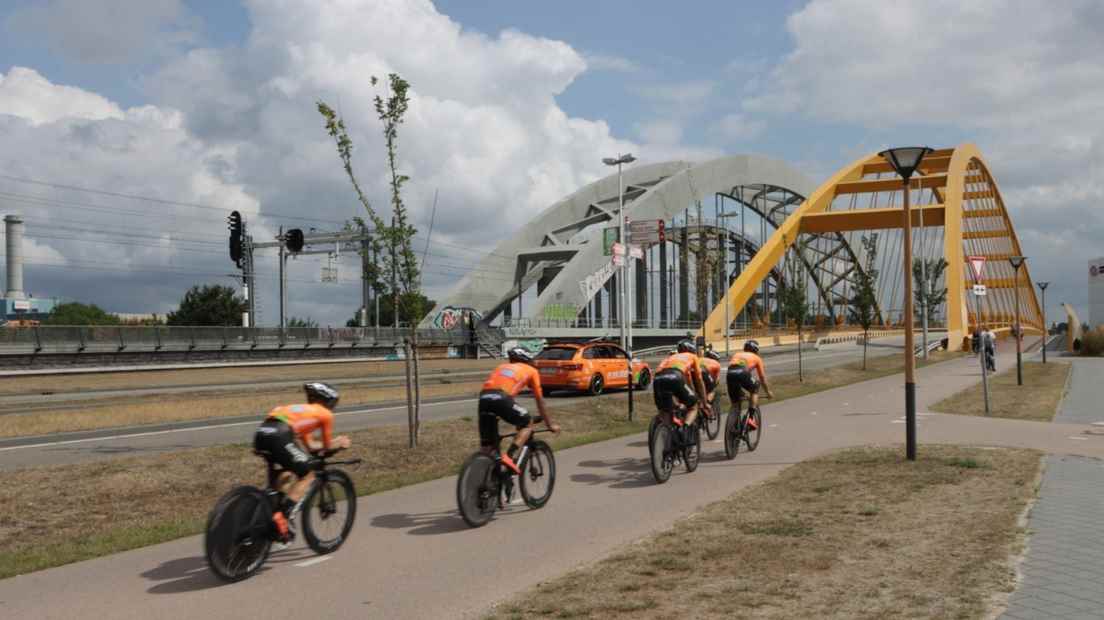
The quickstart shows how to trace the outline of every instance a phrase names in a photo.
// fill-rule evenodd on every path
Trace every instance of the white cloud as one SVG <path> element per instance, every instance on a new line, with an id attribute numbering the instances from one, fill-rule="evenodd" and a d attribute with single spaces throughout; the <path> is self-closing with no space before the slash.
<path id="1" fill-rule="evenodd" d="M 659 119 L 636 124 L 635 128 L 638 134 L 644 142 L 668 145 L 671 144 L 678 144 L 681 140 L 683 132 L 681 123 L 671 120 Z"/>
<path id="2" fill-rule="evenodd" d="M 717 124 L 717 129 L 720 135 L 730 140 L 750 140 L 762 134 L 766 127 L 766 123 L 761 120 L 753 120 L 741 113 L 733 113 L 723 116 Z"/>
<path id="3" fill-rule="evenodd" d="M 195 20 L 189 14 L 182 0 L 96 0 L 49 0 L 18 9 L 11 14 L 5 24 L 7 32 L 15 37 L 46 44 L 52 51 L 70 60 L 83 63 L 126 64 L 148 62 L 154 57 L 170 53 L 180 45 L 194 40 Z"/>
<path id="4" fill-rule="evenodd" d="M 586 65 L 588 70 L 597 71 L 605 71 L 627 73 L 633 73 L 641 71 L 641 66 L 637 63 L 629 59 L 620 56 L 594 53 L 585 55 Z"/>
<path id="5" fill-rule="evenodd" d="M 792 118 L 795 113 L 812 120 L 846 124 L 882 132 L 893 127 L 912 136 L 949 135 L 979 143 L 1001 187 L 1037 278 L 1057 281 L 1048 298 L 1085 303 L 1083 266 L 1104 236 L 1104 221 L 1097 207 L 1104 193 L 1104 102 L 1104 7 L 1096 0 L 1075 0 L 1057 5 L 1042 1 L 987 0 L 975 2 L 871 3 L 860 0 L 814 0 L 786 20 L 795 46 L 744 103 L 744 111 L 755 116 Z"/>
<path id="6" fill-rule="evenodd" d="M 4 114 L 21 117 L 35 124 L 47 123 L 66 118 L 91 120 L 123 117 L 123 112 L 118 106 L 101 96 L 73 87 L 53 85 L 33 69 L 12 66 L 7 75 L 0 73 L 0 115 Z"/>

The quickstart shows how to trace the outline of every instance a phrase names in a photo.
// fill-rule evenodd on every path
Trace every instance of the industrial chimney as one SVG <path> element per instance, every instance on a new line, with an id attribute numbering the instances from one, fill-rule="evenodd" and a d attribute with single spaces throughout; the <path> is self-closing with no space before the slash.
<path id="1" fill-rule="evenodd" d="M 5 299 L 20 300 L 26 299 L 23 289 L 23 260 L 22 245 L 24 225 L 21 217 L 17 215 L 7 215 L 4 219 L 5 224 L 6 244 L 7 287 Z"/>

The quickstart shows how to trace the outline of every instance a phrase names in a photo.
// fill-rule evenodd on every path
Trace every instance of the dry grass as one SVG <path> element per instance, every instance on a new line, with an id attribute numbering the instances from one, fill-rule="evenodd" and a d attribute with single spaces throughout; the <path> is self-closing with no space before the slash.
<path id="1" fill-rule="evenodd" d="M 1023 362 L 1023 386 L 1018 386 L 1015 367 L 990 377 L 989 385 L 991 416 L 1027 420 L 1052 421 L 1062 398 L 1071 368 L 1069 363 L 1054 362 L 1043 364 L 1039 362 Z M 984 416 L 983 386 L 979 383 L 955 394 L 934 405 L 930 410 L 945 413 Z"/>
<path id="2" fill-rule="evenodd" d="M 403 361 L 359 361 L 342 363 L 186 369 L 176 370 L 120 372 L 40 376 L 8 377 L 0 378 L 0 395 L 79 392 L 83 391 L 229 384 L 262 381 L 280 381 L 354 379 L 370 377 L 403 376 L 405 372 Z M 458 371 L 492 368 L 498 360 L 431 359 L 420 362 L 424 373 L 448 369 Z"/>
<path id="3" fill-rule="evenodd" d="M 123 399 L 115 397 L 110 405 L 94 401 L 69 403 L 58 408 L 3 415 L 6 424 L 0 426 L 0 437 L 14 437 L 191 420 L 260 414 L 278 405 L 298 400 L 302 393 L 296 388 L 259 390 L 244 388 L 217 393 L 146 396 Z M 869 359 L 867 371 L 861 370 L 861 363 L 855 362 L 828 369 L 806 372 L 805 382 L 798 382 L 796 375 L 774 376 L 771 382 L 779 399 L 799 396 L 902 371 L 901 356 L 880 356 Z M 387 387 L 354 384 L 342 386 L 342 403 L 346 406 L 405 400 L 405 387 Z M 422 389 L 423 398 L 476 395 L 481 381 L 458 377 L 455 383 L 425 383 Z M 294 371 L 285 369 L 285 380 L 297 372 L 300 379 L 318 367 L 298 368 Z M 932 363 L 956 357 L 959 353 L 932 353 Z M 436 369 L 443 368 L 446 361 L 427 361 Z M 482 359 L 472 363 L 487 364 Z M 201 372 L 188 370 L 181 373 Z"/>
<path id="4" fill-rule="evenodd" d="M 529 590 L 496 608 L 496 618 L 554 617 L 559 618 L 978 618 L 987 613 L 995 596 L 1013 589 L 1015 575 L 1008 558 L 1021 548 L 1020 514 L 1034 493 L 1041 460 L 1038 452 L 927 446 L 916 463 L 904 462 L 899 449 L 853 448 L 792 466 L 776 477 L 708 507 L 662 532 L 623 549 L 606 559 Z"/>
<path id="5" fill-rule="evenodd" d="M 241 445 L 184 450 L 156 456 L 115 459 L 101 462 L 25 469 L 5 473 L 6 507 L 0 514 L 0 578 L 147 545 L 201 532 L 207 512 L 220 495 L 239 483 L 264 484 L 263 462 Z M 463 460 L 479 446 L 476 424 L 472 417 L 424 424 L 418 450 L 407 450 L 407 429 L 398 425 L 351 433 L 355 445 L 348 455 L 366 459 L 363 465 L 350 471 L 362 495 L 455 474 Z M 610 401 L 585 401 L 554 407 L 564 431 L 550 442 L 558 449 L 642 431 L 650 417 L 638 417 L 636 422 L 626 422 L 623 410 Z"/>

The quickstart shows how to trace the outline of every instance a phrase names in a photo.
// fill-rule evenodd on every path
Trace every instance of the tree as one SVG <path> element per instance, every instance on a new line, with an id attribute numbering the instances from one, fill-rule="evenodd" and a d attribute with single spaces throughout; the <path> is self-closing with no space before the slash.
<path id="1" fill-rule="evenodd" d="M 874 268 L 877 252 L 877 233 L 873 233 L 870 237 L 865 235 L 860 239 L 864 250 L 863 263 L 863 268 L 857 275 L 857 282 L 854 295 L 849 301 L 849 318 L 851 322 L 859 324 L 863 329 L 863 370 L 867 370 L 867 346 L 869 330 L 877 318 L 877 306 L 876 283 L 878 275 L 878 270 Z"/>
<path id="2" fill-rule="evenodd" d="M 807 297 L 807 281 L 805 265 L 800 257 L 804 255 L 806 248 L 806 243 L 799 241 L 794 244 L 793 251 L 787 256 L 784 267 L 784 282 L 780 284 L 779 301 L 785 320 L 794 320 L 797 326 L 798 342 L 798 359 L 799 381 L 803 381 L 802 354 L 801 342 L 803 325 L 808 319 L 809 305 Z"/>
<path id="3" fill-rule="evenodd" d="M 345 171 L 375 230 L 375 234 L 368 245 L 377 259 L 378 266 L 364 274 L 378 292 L 385 287 L 399 316 L 417 316 L 425 313 L 421 306 L 421 271 L 412 243 L 417 230 L 410 223 L 408 212 L 402 197 L 402 187 L 411 179 L 398 171 L 398 130 L 409 107 L 409 83 L 396 73 L 390 73 L 387 79 L 387 97 L 376 95 L 374 101 L 376 113 L 382 124 L 388 164 L 391 212 L 390 225 L 374 209 L 360 187 L 351 164 L 353 144 L 348 135 L 344 121 L 332 108 L 322 101 L 317 102 L 318 111 L 325 119 L 326 130 L 334 140 Z M 417 444 L 420 391 L 418 385 L 419 372 L 415 323 L 411 323 L 409 336 L 404 344 L 406 351 L 409 435 L 410 448 Z M 380 272 L 391 275 L 389 285 L 384 287 Z M 359 227 L 366 227 L 365 221 L 358 217 L 353 219 Z M 370 84 L 377 85 L 378 79 L 372 75 Z M 409 379 L 413 362 L 413 382 Z"/>
<path id="4" fill-rule="evenodd" d="M 48 325 L 84 326 L 97 325 L 118 325 L 120 322 L 117 316 L 106 312 L 94 304 L 85 304 L 77 302 L 58 304 L 42 323 Z"/>
<path id="5" fill-rule="evenodd" d="M 912 267 L 914 279 L 918 283 L 914 294 L 916 306 L 915 312 L 918 318 L 923 318 L 922 309 L 926 307 L 928 322 L 934 321 L 937 309 L 945 302 L 947 294 L 947 287 L 938 288 L 938 284 L 948 263 L 941 257 L 934 259 L 914 259 Z M 922 264 L 925 271 L 922 271 Z"/>
<path id="6" fill-rule="evenodd" d="M 287 321 L 287 327 L 294 328 L 316 328 L 320 325 L 309 316 L 304 318 L 294 317 L 290 317 Z"/>
<path id="7" fill-rule="evenodd" d="M 412 302 L 400 305 L 400 322 L 411 325 L 416 325 L 422 321 L 432 308 L 436 305 L 436 301 L 428 298 L 424 294 L 418 293 L 418 297 Z M 379 305 L 379 325 L 384 326 L 392 325 L 394 321 L 394 303 L 392 297 L 381 297 Z M 367 316 L 367 325 L 372 326 L 376 324 L 375 315 L 376 309 L 374 304 L 369 306 Z M 346 327 L 359 327 L 359 314 L 354 314 L 353 318 L 346 322 Z"/>
<path id="8" fill-rule="evenodd" d="M 231 287 L 216 285 L 195 285 L 186 292 L 177 310 L 168 314 L 166 324 L 174 326 L 240 326 L 243 312 L 247 311 L 248 303 Z"/>

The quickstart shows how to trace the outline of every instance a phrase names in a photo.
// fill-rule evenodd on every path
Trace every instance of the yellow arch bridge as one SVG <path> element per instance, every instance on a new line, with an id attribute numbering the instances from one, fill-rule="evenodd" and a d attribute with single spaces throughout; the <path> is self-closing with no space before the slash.
<path id="1" fill-rule="evenodd" d="M 1016 292 L 1018 288 L 1020 321 L 1025 332 L 1042 333 L 1041 311 L 1026 263 L 1017 273 L 1007 258 L 1023 254 L 997 183 L 977 147 L 969 143 L 929 153 L 909 183 L 914 265 L 923 260 L 928 275 L 929 317 L 940 329 L 946 329 L 949 346 L 954 350 L 963 346 L 978 323 L 1002 333 L 1016 323 Z M 777 280 L 779 273 L 789 274 L 789 286 L 809 278 L 809 262 L 821 263 L 807 249 L 825 238 L 843 239 L 856 260 L 843 262 L 837 277 L 844 280 L 856 267 L 876 272 L 877 324 L 881 327 L 899 327 L 902 323 L 903 292 L 902 273 L 903 182 L 883 158 L 873 153 L 849 164 L 816 189 L 778 226 L 735 280 L 702 326 L 702 335 L 711 343 L 725 340 L 725 326 L 747 309 L 754 315 L 757 295 L 767 279 Z M 974 255 L 987 257 L 983 280 L 988 294 L 977 299 L 970 290 L 975 281 L 965 257 Z M 832 301 L 845 308 L 851 301 L 845 297 Z"/>

